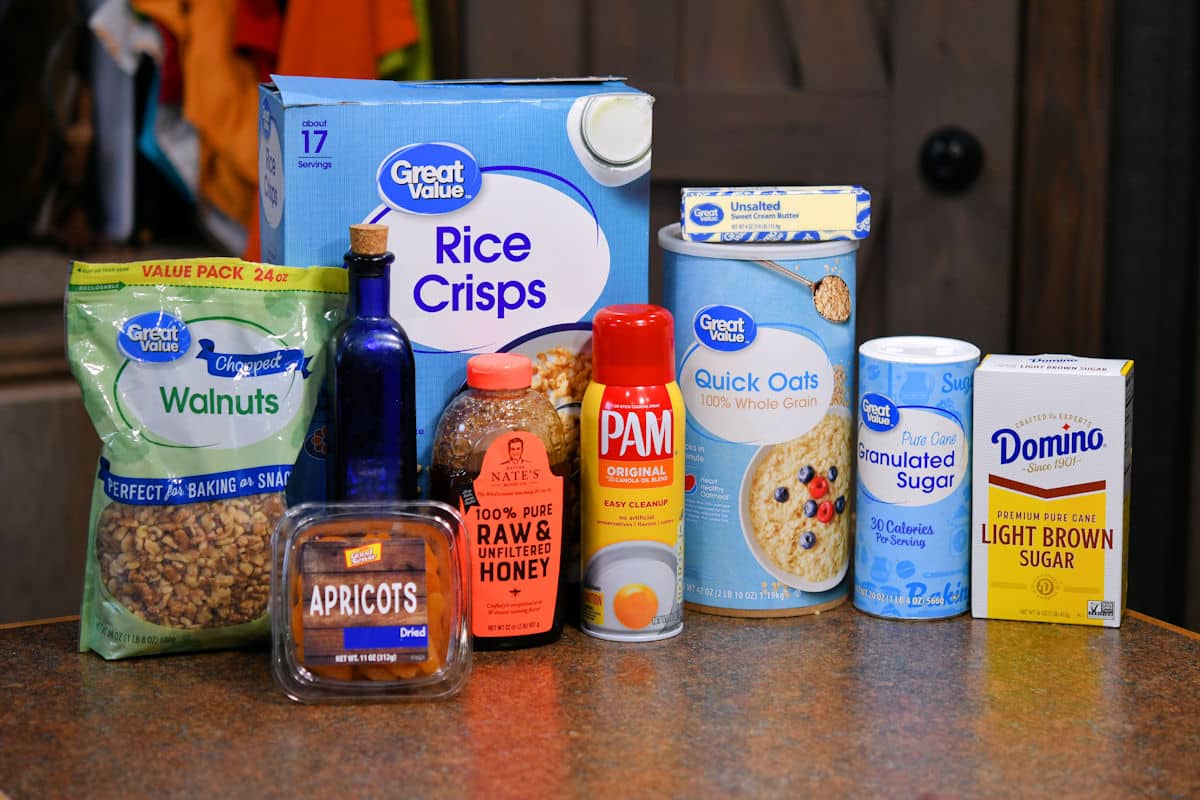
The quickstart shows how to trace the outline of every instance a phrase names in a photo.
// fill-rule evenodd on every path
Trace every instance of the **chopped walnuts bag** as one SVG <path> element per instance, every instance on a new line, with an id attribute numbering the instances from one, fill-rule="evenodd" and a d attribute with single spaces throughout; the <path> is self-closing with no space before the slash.
<path id="1" fill-rule="evenodd" d="M 306 437 L 321 386 L 325 345 L 345 308 L 346 274 L 340 268 L 284 268 L 229 259 L 201 259 L 119 264 L 73 264 L 66 299 L 68 357 L 103 448 L 92 497 L 79 646 L 108 658 L 231 647 L 267 639 L 271 533 L 285 509 L 285 487 Z"/>

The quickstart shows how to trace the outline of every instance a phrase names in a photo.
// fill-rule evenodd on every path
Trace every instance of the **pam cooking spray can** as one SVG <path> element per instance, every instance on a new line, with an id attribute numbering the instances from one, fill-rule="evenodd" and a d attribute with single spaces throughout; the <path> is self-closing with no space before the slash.
<path id="1" fill-rule="evenodd" d="M 604 307 L 593 320 L 593 373 L 581 409 L 582 579 L 581 629 L 598 638 L 620 641 L 650 641 L 672 637 L 682 631 L 683 585 L 683 519 L 685 415 L 683 399 L 675 380 L 673 319 L 668 311 L 655 305 L 633 304 Z"/>

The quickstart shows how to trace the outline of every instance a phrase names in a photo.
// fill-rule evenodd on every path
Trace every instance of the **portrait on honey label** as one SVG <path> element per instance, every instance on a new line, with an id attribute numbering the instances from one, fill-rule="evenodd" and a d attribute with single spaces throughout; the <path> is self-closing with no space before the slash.
<path id="1" fill-rule="evenodd" d="M 278 268 L 223 258 L 192 261 L 73 266 L 67 298 L 68 349 L 71 365 L 103 447 L 94 486 L 81 623 L 81 646 L 109 658 L 231 646 L 264 638 L 270 586 L 270 536 L 285 509 L 285 491 L 317 401 L 326 338 L 342 313 L 346 280 L 337 270 Z"/>

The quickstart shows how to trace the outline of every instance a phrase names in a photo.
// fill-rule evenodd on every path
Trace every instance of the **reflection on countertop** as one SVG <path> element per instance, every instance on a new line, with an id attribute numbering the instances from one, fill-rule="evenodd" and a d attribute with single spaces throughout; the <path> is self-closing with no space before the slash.
<path id="1" fill-rule="evenodd" d="M 560 643 L 537 650 L 476 654 L 474 671 L 460 697 L 440 704 L 301 706 L 288 701 L 272 682 L 265 649 L 109 662 L 74 651 L 77 622 L 1 630 L 0 791 L 25 796 L 238 795 L 267 797 L 297 794 L 387 795 L 391 786 L 407 795 L 572 796 L 856 795 L 1047 796 L 1198 795 L 1200 789 L 1200 638 L 1133 614 L 1119 630 L 969 619 L 912 624 L 870 618 L 846 606 L 817 616 L 775 620 L 740 620 L 689 613 L 681 637 L 637 646 L 600 641 L 569 628 Z"/>

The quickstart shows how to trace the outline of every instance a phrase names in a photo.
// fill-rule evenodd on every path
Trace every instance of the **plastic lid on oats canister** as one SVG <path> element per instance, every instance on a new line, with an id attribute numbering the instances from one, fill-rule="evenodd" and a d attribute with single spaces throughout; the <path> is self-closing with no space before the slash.
<path id="1" fill-rule="evenodd" d="M 672 315 L 665 308 L 650 304 L 620 304 L 606 307 L 598 311 L 593 320 L 593 379 L 599 384 L 624 386 L 650 386 L 669 383 L 675 380 L 674 347 L 674 324 Z"/>

